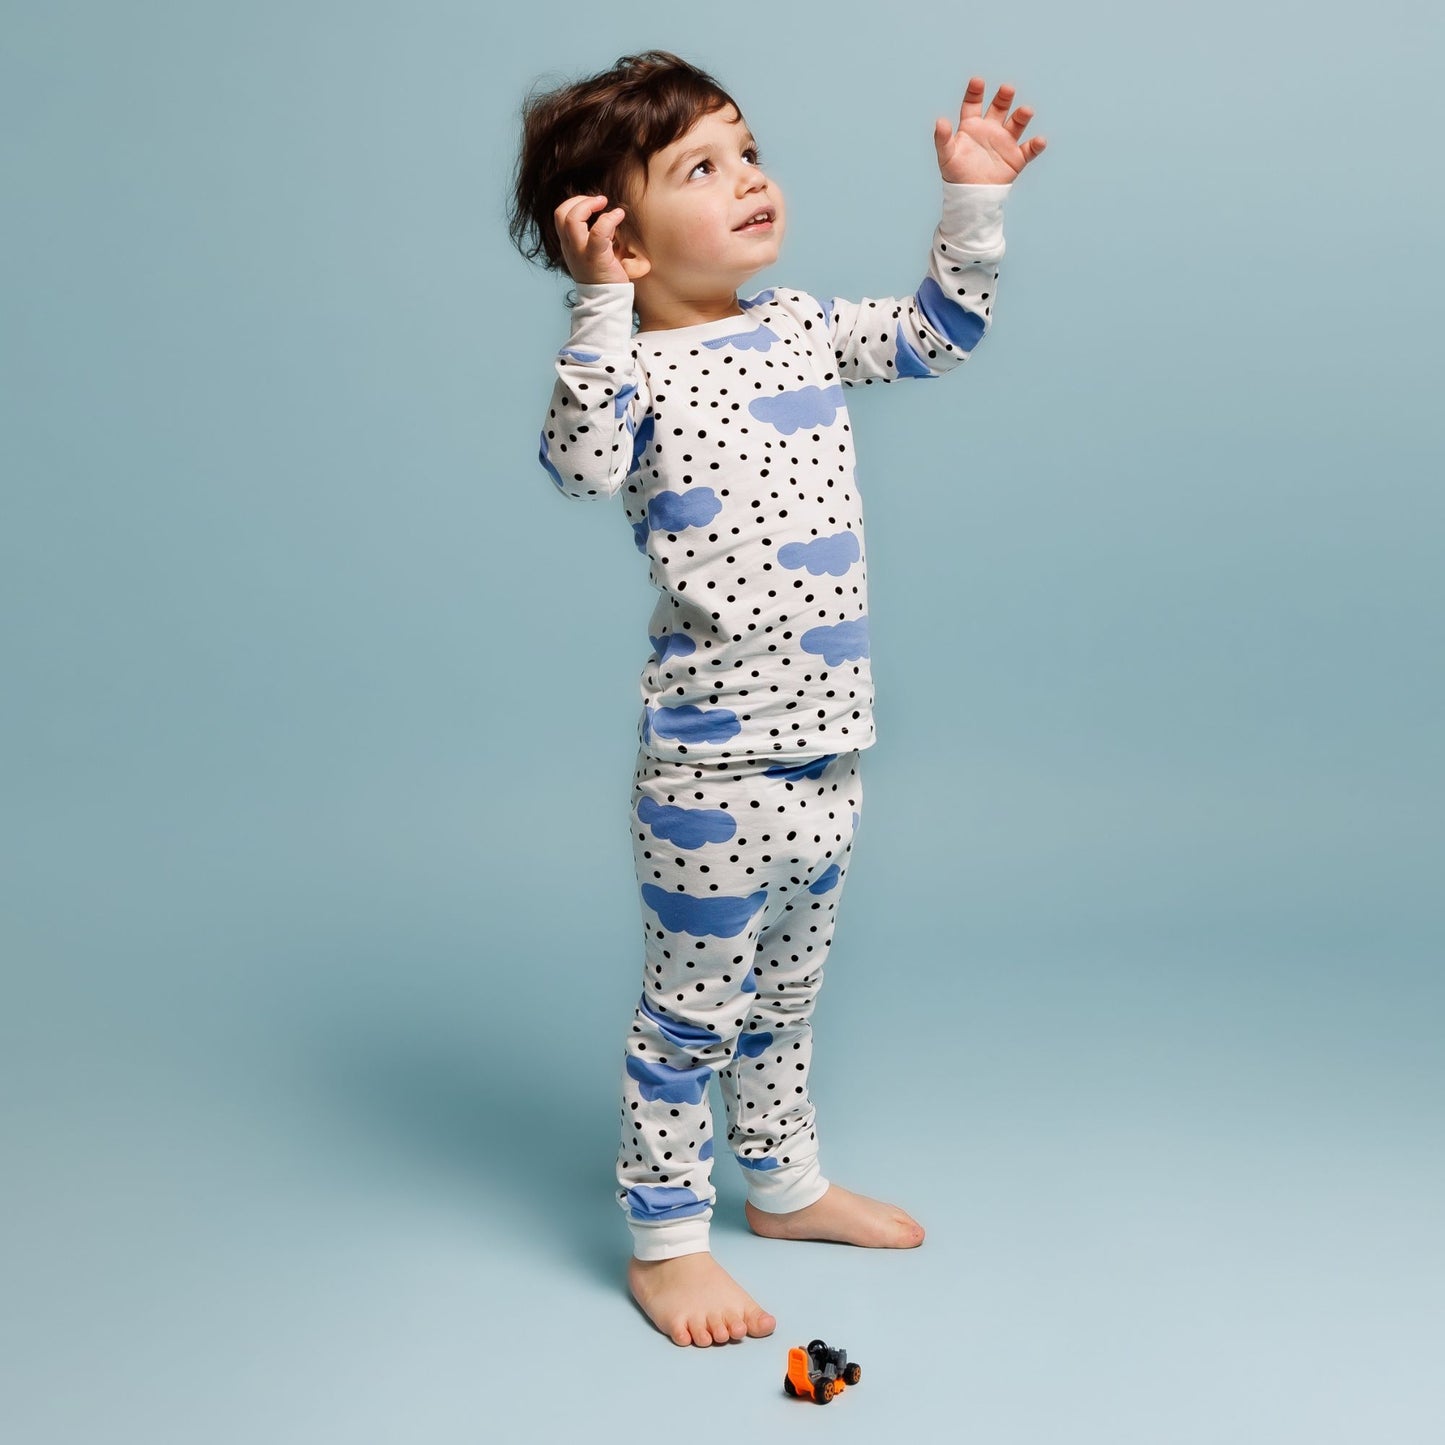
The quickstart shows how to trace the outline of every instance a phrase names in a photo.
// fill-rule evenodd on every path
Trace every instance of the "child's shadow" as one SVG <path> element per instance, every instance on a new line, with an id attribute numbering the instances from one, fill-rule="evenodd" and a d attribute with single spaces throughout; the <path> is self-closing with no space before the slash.
<path id="1" fill-rule="evenodd" d="M 619 1090 L 606 1090 L 586 1051 L 597 1043 L 584 1018 L 555 1017 L 526 1041 L 505 1025 L 506 1008 L 431 1017 L 397 1008 L 395 997 L 362 999 L 352 996 L 349 1012 L 319 1016 L 303 1041 L 307 1071 L 327 1112 L 341 1116 L 356 1149 L 394 1176 L 398 1170 L 414 1172 L 421 1187 L 447 1187 L 477 1198 L 477 1230 L 507 1240 L 509 1252 L 530 1245 L 555 1257 L 570 1255 L 576 1267 L 613 1287 L 622 1286 L 629 1247 L 623 1215 L 616 1202 L 614 1169 Z"/>

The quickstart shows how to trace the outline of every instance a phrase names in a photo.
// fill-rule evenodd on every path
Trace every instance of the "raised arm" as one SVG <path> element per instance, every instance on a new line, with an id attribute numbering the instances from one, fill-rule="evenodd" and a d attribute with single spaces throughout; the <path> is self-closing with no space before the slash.
<path id="1" fill-rule="evenodd" d="M 842 384 L 849 386 L 906 378 L 939 376 L 963 362 L 988 329 L 997 292 L 998 264 L 1004 253 L 1002 206 L 1008 185 L 945 185 L 942 216 L 933 238 L 927 275 L 913 296 L 847 300 L 837 297 L 823 305 Z"/>
<path id="2" fill-rule="evenodd" d="M 1004 245 L 1001 208 L 1015 177 L 1046 145 L 1042 137 L 1017 144 L 1034 111 L 1025 105 L 1008 114 L 1015 88 L 1001 85 L 988 111 L 982 109 L 985 81 L 975 75 L 967 84 L 957 131 L 942 117 L 935 122 L 934 139 L 943 186 L 942 216 L 933 238 L 927 275 L 912 297 L 866 298 L 856 302 L 835 298 L 823 306 L 843 385 L 940 375 L 963 362 L 990 327 Z"/>
<path id="3" fill-rule="evenodd" d="M 606 204 L 606 196 L 570 196 L 554 213 L 564 261 L 577 286 L 578 302 L 571 312 L 571 335 L 556 356 L 557 377 L 540 439 L 539 460 L 561 492 L 570 497 L 611 496 L 617 492 L 636 464 L 647 438 L 640 434 L 648 408 L 644 379 L 631 353 L 633 285 L 614 254 L 613 237 L 625 211 L 620 206 L 596 215 Z"/>
<path id="4" fill-rule="evenodd" d="M 540 439 L 539 460 L 560 491 L 571 497 L 613 496 L 636 465 L 646 440 L 648 400 L 645 381 L 631 353 L 632 285 L 628 283 L 577 283 L 578 303 L 573 309 L 571 335 L 556 355 L 556 379 Z"/>

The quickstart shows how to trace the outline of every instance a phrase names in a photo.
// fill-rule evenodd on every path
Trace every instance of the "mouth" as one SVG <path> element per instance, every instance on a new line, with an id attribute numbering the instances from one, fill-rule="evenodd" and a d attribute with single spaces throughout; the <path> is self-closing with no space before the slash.
<path id="1" fill-rule="evenodd" d="M 740 232 L 759 231 L 771 229 L 775 218 L 775 210 L 771 207 L 762 207 L 742 225 L 733 229 Z"/>

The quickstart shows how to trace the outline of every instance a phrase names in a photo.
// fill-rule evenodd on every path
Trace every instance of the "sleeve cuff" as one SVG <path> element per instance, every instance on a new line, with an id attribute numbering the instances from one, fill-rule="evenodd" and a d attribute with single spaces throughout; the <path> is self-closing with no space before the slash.
<path id="1" fill-rule="evenodd" d="M 1003 252 L 1003 204 L 1013 184 L 968 184 L 943 181 L 941 228 L 951 244 L 977 258 L 1001 256 Z"/>
<path id="2" fill-rule="evenodd" d="M 578 299 L 571 311 L 571 330 L 569 345 L 586 347 L 605 354 L 627 353 L 631 349 L 634 290 L 632 282 L 618 283 L 576 283 L 575 288 Z"/>

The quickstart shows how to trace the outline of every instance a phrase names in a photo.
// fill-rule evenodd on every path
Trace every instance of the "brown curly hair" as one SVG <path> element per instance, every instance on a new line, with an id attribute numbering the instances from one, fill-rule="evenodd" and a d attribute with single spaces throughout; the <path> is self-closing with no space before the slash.
<path id="1" fill-rule="evenodd" d="M 540 260 L 546 269 L 566 271 L 554 217 L 555 209 L 571 195 L 605 195 L 610 206 L 629 205 L 639 178 L 644 189 L 649 158 L 684 135 L 701 115 L 732 105 L 741 114 L 741 109 L 709 74 L 668 51 L 652 50 L 620 58 L 611 70 L 549 90 L 530 92 L 521 109 L 522 134 L 508 211 L 510 238 L 528 261 Z"/>

